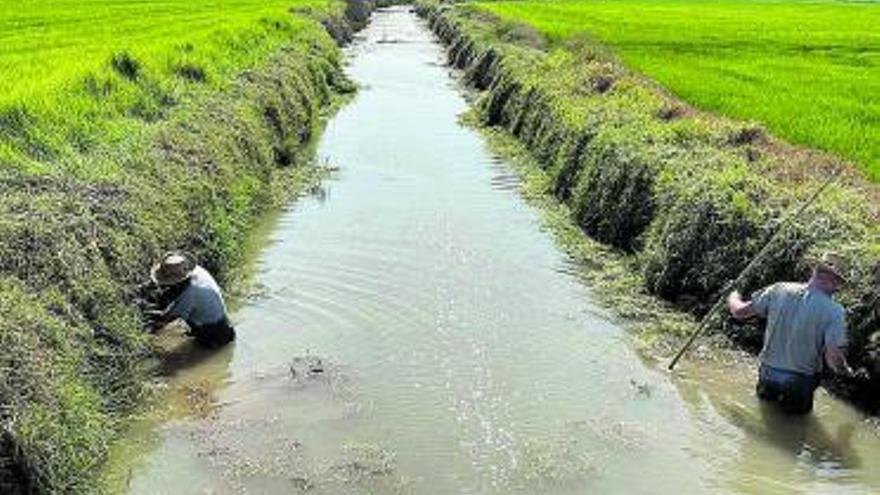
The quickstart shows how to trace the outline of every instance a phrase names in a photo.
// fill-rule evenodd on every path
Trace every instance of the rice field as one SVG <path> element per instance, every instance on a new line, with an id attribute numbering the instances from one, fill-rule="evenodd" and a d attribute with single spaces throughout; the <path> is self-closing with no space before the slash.
<path id="1" fill-rule="evenodd" d="M 795 143 L 829 151 L 861 165 L 874 180 L 880 180 L 880 2 L 769 0 L 577 0 L 533 1 L 478 2 L 478 7 L 508 20 L 531 24 L 556 47 L 578 38 L 593 39 L 611 48 L 627 66 L 652 78 L 680 98 L 697 107 L 732 117 L 760 122 L 774 134 Z"/>
<path id="2" fill-rule="evenodd" d="M 341 13 L 345 3 L 333 0 L 0 0 L 0 167 L 13 167 L 35 170 L 59 166 L 59 157 L 93 149 L 98 143 L 116 140 L 132 131 L 118 128 L 127 118 L 149 122 L 162 118 L 168 109 L 190 93 L 205 88 L 219 89 L 231 81 L 232 76 L 264 59 L 269 54 L 292 41 L 306 29 L 314 29 L 314 24 L 291 12 Z"/>
<path id="3" fill-rule="evenodd" d="M 215 71 L 240 64 L 246 59 L 258 59 L 260 52 L 270 50 L 284 39 L 284 33 L 274 33 L 274 22 L 290 23 L 289 8 L 305 6 L 322 7 L 334 3 L 327 0 L 9 0 L 0 1 L 0 106 L 42 98 L 88 73 L 108 64 L 112 55 L 121 52 L 128 52 L 143 65 L 152 66 L 157 70 L 170 69 L 175 62 L 183 59 L 210 60 Z"/>

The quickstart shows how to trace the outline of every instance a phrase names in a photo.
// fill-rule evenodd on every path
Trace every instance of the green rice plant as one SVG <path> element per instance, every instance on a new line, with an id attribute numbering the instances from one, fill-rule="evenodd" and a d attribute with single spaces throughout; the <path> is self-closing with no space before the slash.
<path id="1" fill-rule="evenodd" d="M 874 180 L 880 180 L 880 59 L 880 6 L 877 2 L 747 0 L 532 0 L 480 3 L 479 8 L 506 21 L 526 23 L 536 28 L 554 46 L 577 44 L 580 40 L 597 41 L 611 48 L 626 65 L 656 81 L 674 95 L 699 108 L 737 118 L 761 122 L 770 132 L 791 142 L 825 150 L 860 164 Z"/>
<path id="2" fill-rule="evenodd" d="M 0 89 L 0 163 L 34 171 L 46 172 L 60 169 L 94 177 L 97 172 L 90 167 L 70 170 L 70 156 L 94 151 L 97 146 L 122 139 L 140 123 L 160 120 L 188 93 L 220 90 L 229 85 L 229 76 L 253 65 L 289 42 L 296 32 L 304 29 L 307 19 L 291 14 L 300 11 L 316 18 L 342 14 L 343 4 L 335 0 L 181 0 L 132 2 L 128 1 L 66 0 L 48 2 L 0 0 Z"/>

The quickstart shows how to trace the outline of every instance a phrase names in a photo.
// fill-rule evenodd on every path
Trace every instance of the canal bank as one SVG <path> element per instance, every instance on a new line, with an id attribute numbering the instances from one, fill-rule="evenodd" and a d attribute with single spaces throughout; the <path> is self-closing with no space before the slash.
<path id="1" fill-rule="evenodd" d="M 55 95 L 62 104 L 47 114 L 23 104 L 0 109 L 0 297 L 0 493 L 101 493 L 96 480 L 108 455 L 108 446 L 133 413 L 151 396 L 154 350 L 137 305 L 150 266 L 164 250 L 189 249 L 227 284 L 258 219 L 303 188 L 320 172 L 311 165 L 312 145 L 328 112 L 355 89 L 341 72 L 339 47 L 324 25 L 334 24 L 342 34 L 364 23 L 371 4 L 360 0 L 329 2 L 317 9 L 281 9 L 273 18 L 218 31 L 211 43 L 181 44 L 178 51 L 203 53 L 182 70 L 151 64 L 154 53 L 118 52 Z"/>
<path id="2" fill-rule="evenodd" d="M 795 427 L 761 409 L 751 394 L 749 370 L 722 363 L 702 369 L 695 365 L 675 380 L 640 360 L 627 335 L 577 275 L 590 267 L 575 263 L 558 249 L 539 216 L 519 195 L 520 180 L 459 117 L 469 107 L 448 69 L 444 50 L 406 7 L 377 12 L 370 26 L 349 51 L 348 75 L 363 88 L 354 101 L 331 120 L 318 145 L 318 157 L 339 167 L 338 175 L 282 215 L 258 259 L 255 280 L 260 295 L 244 304 L 233 317 L 241 338 L 226 350 L 183 363 L 168 380 L 169 393 L 180 398 L 181 410 L 131 441 L 142 459 L 132 467 L 128 493 L 598 493 L 862 493 L 879 482 L 869 468 L 880 460 L 876 432 L 848 407 L 821 395 L 814 420 Z"/>

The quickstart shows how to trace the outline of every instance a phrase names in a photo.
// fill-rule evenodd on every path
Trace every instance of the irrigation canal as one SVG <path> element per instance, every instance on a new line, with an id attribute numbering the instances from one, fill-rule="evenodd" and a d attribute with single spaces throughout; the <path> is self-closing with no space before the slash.
<path id="1" fill-rule="evenodd" d="M 350 75 L 364 88 L 328 125 L 317 154 L 341 168 L 338 176 L 280 216 L 255 264 L 261 293 L 234 313 L 240 340 L 218 354 L 190 357 L 169 380 L 170 394 L 186 406 L 176 418 L 148 425 L 120 448 L 135 458 L 127 484 L 130 494 L 275 493 L 379 494 L 790 493 L 864 493 L 880 491 L 880 433 L 854 411 L 822 394 L 811 419 L 796 422 L 762 409 L 752 395 L 751 370 L 684 363 L 682 376 L 673 378 L 637 357 L 622 329 L 591 300 L 591 291 L 570 274 L 577 270 L 542 229 L 540 217 L 519 197 L 517 177 L 487 149 L 480 136 L 457 121 L 468 105 L 444 63 L 444 51 L 421 22 L 404 7 L 377 12 L 371 25 L 348 51 Z"/>

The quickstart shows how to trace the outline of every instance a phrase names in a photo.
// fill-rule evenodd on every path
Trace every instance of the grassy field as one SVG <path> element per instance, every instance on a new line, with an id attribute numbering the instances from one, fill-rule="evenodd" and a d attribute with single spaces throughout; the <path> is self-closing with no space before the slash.
<path id="1" fill-rule="evenodd" d="M 121 116 L 150 121 L 161 117 L 164 108 L 195 87 L 218 87 L 229 82 L 227 76 L 260 60 L 291 39 L 291 33 L 301 28 L 290 10 L 310 8 L 319 11 L 339 8 L 340 2 L 327 0 L 0 0 L 0 111 L 0 161 L 39 167 L 72 145 L 75 151 L 87 151 L 95 141 L 107 139 L 107 127 L 95 123 Z"/>
<path id="2" fill-rule="evenodd" d="M 291 17 L 286 10 L 299 6 L 326 6 L 332 2 L 325 0 L 54 0 L 0 0 L 0 75 L 0 106 L 24 102 L 32 105 L 68 84 L 75 84 L 86 75 L 107 65 L 113 53 L 127 52 L 153 70 L 171 72 L 178 63 L 209 61 L 215 71 L 233 68 L 250 59 L 256 59 L 286 37 L 270 24 L 277 21 L 289 24 Z M 273 42 L 263 43 L 269 37 Z"/>
<path id="3" fill-rule="evenodd" d="M 614 0 L 558 1 L 484 2 L 479 6 L 506 19 L 531 24 L 556 45 L 578 37 L 593 38 L 610 47 L 626 65 L 651 77 L 679 97 L 700 108 L 742 119 L 760 121 L 773 133 L 792 142 L 830 151 L 862 165 L 874 180 L 880 180 L 880 2 L 734 0 Z"/>

